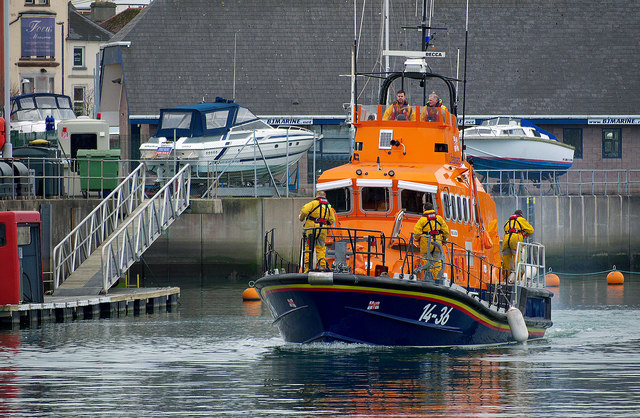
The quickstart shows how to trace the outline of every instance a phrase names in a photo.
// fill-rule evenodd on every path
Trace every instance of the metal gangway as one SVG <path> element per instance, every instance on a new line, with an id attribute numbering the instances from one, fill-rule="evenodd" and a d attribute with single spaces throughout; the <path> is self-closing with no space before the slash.
<path id="1" fill-rule="evenodd" d="M 186 165 L 151 198 L 146 200 L 145 189 L 145 164 L 141 164 L 126 178 L 79 224 L 54 248 L 53 260 L 54 266 L 54 294 L 58 296 L 70 296 L 98 294 L 105 294 L 128 269 L 144 252 L 184 211 L 190 205 L 190 185 L 191 181 L 190 166 Z"/>

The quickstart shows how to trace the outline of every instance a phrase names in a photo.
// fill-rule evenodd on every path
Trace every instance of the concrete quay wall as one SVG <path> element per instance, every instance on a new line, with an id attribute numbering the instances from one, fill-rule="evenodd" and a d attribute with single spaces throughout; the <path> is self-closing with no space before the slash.
<path id="1" fill-rule="evenodd" d="M 166 235 L 160 238 L 145 254 L 145 261 L 150 265 L 163 264 L 179 266 L 186 264 L 203 264 L 203 276 L 211 274 L 251 275 L 260 270 L 264 232 L 275 228 L 275 248 L 281 256 L 293 261 L 299 252 L 301 224 L 298 220 L 299 210 L 310 198 L 223 198 L 221 213 L 212 213 L 197 200 L 193 200 L 189 213 L 181 216 Z M 547 196 L 534 198 L 496 197 L 498 218 L 506 221 L 516 208 L 521 208 L 536 230 L 532 240 L 546 244 L 546 265 L 559 272 L 589 272 L 607 270 L 615 266 L 621 270 L 640 271 L 640 210 L 634 210 L 640 203 L 640 196 Z M 210 271 L 208 266 L 215 266 L 215 271 Z"/>
<path id="2" fill-rule="evenodd" d="M 283 258 L 294 261 L 299 251 L 302 224 L 298 220 L 299 210 L 310 198 L 225 198 L 214 201 L 210 200 L 193 199 L 190 208 L 144 253 L 142 266 L 148 267 L 146 275 L 152 274 L 173 277 L 177 275 L 199 273 L 201 277 L 214 276 L 254 276 L 261 268 L 264 233 L 275 228 L 275 248 Z M 498 219 L 505 220 L 519 207 L 535 228 L 533 240 L 546 244 L 546 265 L 559 272 L 590 272 L 610 269 L 614 265 L 621 270 L 640 271 L 640 196 L 546 196 L 533 198 L 509 197 L 495 197 Z M 30 200 L 0 201 L 0 210 L 39 210 L 43 220 L 43 266 L 46 273 L 52 270 L 50 258 L 54 248 L 101 200 L 95 199 L 53 200 Z"/>

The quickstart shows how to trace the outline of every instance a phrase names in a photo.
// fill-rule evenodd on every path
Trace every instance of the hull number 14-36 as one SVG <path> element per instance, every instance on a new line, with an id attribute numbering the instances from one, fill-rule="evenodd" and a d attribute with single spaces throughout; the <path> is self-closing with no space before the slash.
<path id="1" fill-rule="evenodd" d="M 451 307 L 444 306 L 440 309 L 435 309 L 439 306 L 436 304 L 427 304 L 424 308 L 422 314 L 419 319 L 419 321 L 423 321 L 427 323 L 431 322 L 432 318 L 434 320 L 433 322 L 437 325 L 445 325 L 448 321 L 450 317 L 449 316 L 453 308 Z"/>

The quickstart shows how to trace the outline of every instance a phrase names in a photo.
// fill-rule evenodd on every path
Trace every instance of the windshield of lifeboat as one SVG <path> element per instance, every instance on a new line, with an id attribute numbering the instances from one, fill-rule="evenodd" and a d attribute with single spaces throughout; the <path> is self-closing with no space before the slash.
<path id="1" fill-rule="evenodd" d="M 29 97 L 20 97 L 12 102 L 11 120 L 15 122 L 26 121 L 44 121 L 47 116 L 51 116 L 56 120 L 67 120 L 76 118 L 75 114 L 72 109 L 70 98 L 66 96 L 33 96 Z"/>

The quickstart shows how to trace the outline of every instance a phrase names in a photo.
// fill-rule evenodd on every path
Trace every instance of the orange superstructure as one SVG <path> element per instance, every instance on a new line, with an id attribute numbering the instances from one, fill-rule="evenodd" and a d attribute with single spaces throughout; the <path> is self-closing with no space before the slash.
<path id="1" fill-rule="evenodd" d="M 356 246 L 370 256 L 356 255 L 354 271 L 366 272 L 368 266 L 371 274 L 386 272 L 391 276 L 411 274 L 414 268 L 421 263 L 419 251 L 414 245 L 413 227 L 422 215 L 424 202 L 430 201 L 448 224 L 451 234 L 445 249 L 445 274 L 458 283 L 480 288 L 498 280 L 500 262 L 495 204 L 472 173 L 472 167 L 464 160 L 455 116 L 445 109 L 439 109 L 439 121 L 382 121 L 384 107 L 378 106 L 358 106 L 354 119 L 356 130 L 353 152 L 350 163 L 324 172 L 318 182 L 318 188 L 326 191 L 330 202 L 336 210 L 340 228 L 354 230 L 380 230 L 382 235 L 369 238 L 369 242 L 358 242 Z M 333 235 L 345 236 L 344 231 L 336 230 Z M 420 106 L 415 106 L 416 115 L 421 115 Z M 383 235 L 385 244 L 381 249 Z"/>

